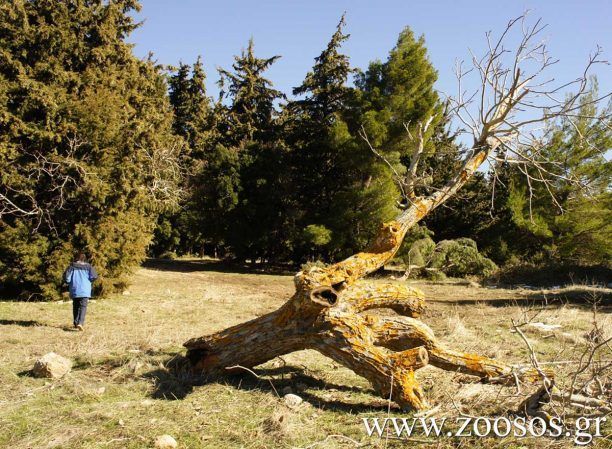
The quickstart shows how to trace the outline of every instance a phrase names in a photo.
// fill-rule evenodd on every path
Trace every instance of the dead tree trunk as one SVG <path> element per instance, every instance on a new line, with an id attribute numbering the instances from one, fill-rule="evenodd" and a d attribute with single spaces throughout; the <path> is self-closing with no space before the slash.
<path id="1" fill-rule="evenodd" d="M 540 80 L 541 73 L 555 61 L 547 55 L 545 45 L 536 39 L 543 28 L 538 20 L 534 27 L 523 26 L 520 17 L 511 21 L 497 43 L 489 42 L 488 51 L 481 60 L 473 59 L 475 73 L 480 75 L 479 95 L 465 96 L 460 80 L 467 72 L 458 71 L 459 97 L 453 102 L 456 115 L 473 136 L 473 144 L 459 172 L 444 186 L 427 195 L 418 196 L 417 165 L 424 147 L 422 139 L 431 121 L 419 126 L 419 140 L 405 181 L 400 185 L 407 207 L 392 222 L 384 224 L 368 249 L 327 268 L 312 268 L 295 275 L 295 294 L 278 310 L 253 320 L 210 335 L 190 340 L 185 343 L 187 354 L 195 370 L 207 376 L 218 376 L 227 373 L 227 368 L 238 365 L 250 368 L 284 354 L 303 349 L 314 349 L 366 378 L 384 398 L 389 396 L 404 408 L 423 409 L 429 406 L 414 375 L 417 370 L 429 364 L 442 369 L 499 381 L 521 378 L 533 381 L 552 374 L 532 370 L 514 372 L 506 363 L 478 355 L 453 351 L 440 342 L 429 327 L 417 319 L 424 307 L 423 294 L 402 284 L 382 284 L 359 280 L 381 267 L 396 254 L 407 231 L 429 213 L 456 193 L 486 159 L 516 164 L 525 173 L 529 181 L 547 183 L 551 164 L 541 153 L 542 144 L 532 126 L 559 117 L 574 117 L 586 90 L 588 68 L 598 62 L 599 51 L 592 55 L 582 78 L 557 88 L 544 89 L 550 80 Z M 519 25 L 524 37 L 513 54 L 515 60 L 506 68 L 501 65 L 507 50 L 502 43 L 510 29 Z M 555 100 L 557 91 L 575 83 L 579 92 L 561 101 Z M 362 312 L 381 308 L 393 309 L 398 315 L 384 316 Z M 525 75 L 520 66 L 536 63 L 539 68 Z M 536 118 L 525 117 L 525 110 L 539 114 Z M 477 110 L 469 112 L 474 98 Z"/>
<path id="2" fill-rule="evenodd" d="M 325 269 L 316 267 L 299 273 L 295 276 L 296 293 L 282 307 L 271 313 L 214 334 L 190 340 L 185 343 L 187 355 L 195 370 L 207 376 L 219 376 L 228 372 L 225 368 L 237 365 L 251 368 L 281 355 L 304 349 L 314 349 L 366 378 L 383 397 L 389 396 L 403 408 L 420 410 L 429 407 L 414 372 L 428 364 L 447 370 L 460 372 L 486 378 L 510 376 L 511 368 L 504 363 L 480 356 L 450 350 L 437 340 L 432 330 L 417 318 L 425 307 L 422 292 L 399 284 L 380 284 L 359 280 L 364 276 L 378 269 L 391 259 L 399 248 L 408 229 L 462 185 L 482 161 L 486 152 L 482 151 L 472 158 L 447 188 L 447 193 L 418 200 L 394 221 L 383 225 L 373 243 L 367 250 Z M 387 308 L 396 311 L 398 316 L 381 316 L 361 313 L 369 309 Z"/>

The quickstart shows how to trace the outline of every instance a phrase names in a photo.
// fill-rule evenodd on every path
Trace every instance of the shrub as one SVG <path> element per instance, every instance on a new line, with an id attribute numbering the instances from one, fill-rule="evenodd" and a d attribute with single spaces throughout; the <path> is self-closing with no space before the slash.
<path id="1" fill-rule="evenodd" d="M 301 265 L 301 266 L 300 270 L 305 272 L 308 271 L 313 268 L 319 268 L 323 269 L 329 266 L 330 265 L 320 260 L 315 260 L 313 261 L 309 261 Z"/>
<path id="2" fill-rule="evenodd" d="M 435 243 L 430 237 L 426 237 L 415 241 L 412 245 L 407 255 L 404 259 L 404 262 L 411 265 L 426 266 L 428 265 L 436 247 Z"/>
<path id="3" fill-rule="evenodd" d="M 479 253 L 475 242 L 468 238 L 461 238 L 456 240 L 444 240 L 439 242 L 436 246 L 431 258 L 429 267 L 437 269 L 452 277 L 464 277 L 469 275 L 488 276 L 492 274 L 497 268 L 494 262 Z"/>

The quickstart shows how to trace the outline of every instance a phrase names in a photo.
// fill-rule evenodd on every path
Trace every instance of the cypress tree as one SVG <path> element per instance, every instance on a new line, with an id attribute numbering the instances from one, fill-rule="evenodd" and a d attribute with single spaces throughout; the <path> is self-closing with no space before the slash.
<path id="1" fill-rule="evenodd" d="M 434 88 L 434 84 L 437 79 L 437 72 L 429 60 L 423 35 L 417 39 L 408 26 L 400 34 L 396 43 L 385 62 L 375 61 L 370 64 L 367 72 L 358 76 L 357 85 L 360 89 L 364 124 L 366 131 L 374 136 L 375 142 L 388 153 L 396 152 L 400 155 L 403 165 L 408 166 L 415 143 L 410 140 L 404 126 L 407 125 L 414 132 L 419 123 L 427 120 L 431 115 L 435 117 L 425 138 L 428 142 L 426 149 L 426 156 L 435 151 L 430 138 L 436 126 L 442 119 L 443 107 Z"/>
<path id="2" fill-rule="evenodd" d="M 130 14 L 140 7 L 135 0 L 97 1 L 74 0 L 69 2 L 48 0 L 35 1 L 17 0 L 0 6 L 0 183 L 2 214 L 0 220 L 0 281 L 6 288 L 16 290 L 26 297 L 56 298 L 63 270 L 77 249 L 89 253 L 101 276 L 100 286 L 104 292 L 124 287 L 131 268 L 142 260 L 149 243 L 157 214 L 175 200 L 177 183 L 176 156 L 181 144 L 172 133 L 172 116 L 166 93 L 166 84 L 159 68 L 150 60 L 142 61 L 132 55 L 132 46 L 125 41 L 135 26 Z"/>

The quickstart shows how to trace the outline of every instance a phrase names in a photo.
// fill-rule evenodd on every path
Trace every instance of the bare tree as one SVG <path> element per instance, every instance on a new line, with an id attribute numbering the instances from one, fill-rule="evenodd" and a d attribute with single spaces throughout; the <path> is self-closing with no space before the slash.
<path id="1" fill-rule="evenodd" d="M 582 75 L 572 82 L 553 86 L 553 79 L 546 79 L 547 71 L 555 62 L 548 54 L 545 43 L 538 40 L 543 27 L 539 20 L 532 26 L 528 25 L 524 15 L 510 21 L 496 42 L 487 34 L 488 49 L 482 58 L 472 57 L 472 70 L 466 71 L 458 64 L 459 95 L 451 101 L 453 111 L 473 140 L 460 169 L 447 184 L 425 195 L 417 194 L 418 168 L 424 146 L 424 136 L 431 119 L 418 125 L 417 144 L 406 178 L 402 180 L 401 187 L 406 199 L 404 210 L 392 221 L 382 225 L 378 234 L 367 249 L 327 268 L 314 267 L 295 275 L 296 293 L 278 310 L 250 321 L 207 336 L 185 342 L 194 369 L 208 376 L 223 375 L 230 367 L 241 366 L 250 368 L 289 352 L 309 348 L 328 356 L 369 380 L 382 397 L 391 397 L 404 408 L 424 409 L 429 406 L 415 376 L 416 370 L 428 364 L 447 370 L 513 383 L 516 378 L 538 380 L 543 374 L 535 370 L 515 370 L 505 362 L 449 349 L 437 339 L 429 327 L 417 319 L 424 306 L 423 294 L 403 285 L 365 282 L 359 279 L 383 266 L 398 250 L 408 229 L 455 194 L 487 159 L 494 165 L 501 161 L 519 165 L 532 182 L 549 182 L 550 176 L 562 176 L 550 169 L 553 162 L 543 158 L 540 129 L 547 121 L 560 117 L 572 119 L 578 116 L 579 101 L 587 92 L 587 73 L 594 64 L 601 63 L 599 49 L 591 56 Z M 468 95 L 463 86 L 468 74 L 478 74 L 479 89 Z M 398 316 L 371 315 L 362 312 L 381 308 L 393 309 Z M 506 49 L 506 42 L 518 31 L 519 43 L 513 50 Z M 565 89 L 574 89 L 575 93 L 563 98 Z"/>
<path id="2" fill-rule="evenodd" d="M 77 136 L 68 137 L 66 146 L 49 151 L 42 151 L 21 146 L 15 159 L 7 161 L 9 165 L 13 165 L 19 182 L 0 182 L 0 219 L 5 221 L 10 217 L 27 218 L 33 222 L 35 232 L 43 222 L 53 231 L 55 227 L 53 216 L 60 210 L 68 208 L 70 199 L 83 187 L 98 176 L 96 166 L 82 154 L 81 147 L 88 145 L 87 141 Z M 143 171 L 143 180 L 141 188 L 151 207 L 160 210 L 176 208 L 184 195 L 180 184 L 185 171 L 179 161 L 179 154 L 182 148 L 181 143 L 175 141 L 166 145 L 152 144 L 148 147 L 138 146 L 132 157 L 141 159 L 140 165 Z"/>
<path id="3" fill-rule="evenodd" d="M 35 231 L 44 221 L 54 230 L 52 215 L 55 211 L 64 209 L 70 197 L 70 192 L 74 191 L 84 184 L 89 177 L 94 175 L 91 168 L 82 160 L 78 156 L 78 151 L 87 142 L 77 136 L 73 136 L 67 139 L 67 146 L 64 152 L 43 152 L 39 150 L 20 147 L 18 154 L 18 160 L 10 160 L 9 164 L 14 165 L 21 178 L 19 184 L 0 183 L 0 221 L 9 217 L 29 217 L 35 224 Z M 36 186 L 44 186 L 44 195 L 37 192 Z"/>

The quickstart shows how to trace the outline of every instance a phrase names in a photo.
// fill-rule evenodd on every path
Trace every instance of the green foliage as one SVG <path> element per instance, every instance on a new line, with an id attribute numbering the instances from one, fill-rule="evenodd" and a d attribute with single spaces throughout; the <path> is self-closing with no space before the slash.
<path id="1" fill-rule="evenodd" d="M 418 249 L 420 254 L 421 249 L 426 249 L 420 245 L 425 245 L 425 242 L 432 242 L 435 248 L 435 244 L 432 238 L 434 234 L 426 226 L 416 225 L 408 231 L 400 248 L 395 257 L 396 260 L 406 265 L 425 265 L 427 260 L 428 260 L 430 255 L 426 250 L 425 258 L 421 253 L 419 257 L 416 253 Z M 420 241 L 421 241 L 413 251 L 413 246 Z M 414 260 L 419 258 L 419 262 Z"/>
<path id="2" fill-rule="evenodd" d="M 330 265 L 320 260 L 315 260 L 313 261 L 308 261 L 304 263 L 300 266 L 300 271 L 308 271 L 313 268 L 319 268 L 323 269 L 329 266 Z"/>
<path id="3" fill-rule="evenodd" d="M 605 192 L 592 198 L 581 197 L 573 201 L 570 208 L 565 214 L 557 216 L 554 222 L 554 227 L 558 233 L 558 238 L 556 242 L 556 248 L 561 259 L 577 261 L 586 264 L 609 264 L 612 260 L 612 192 Z"/>
<path id="4" fill-rule="evenodd" d="M 305 97 L 287 105 L 287 141 L 290 148 L 291 182 L 291 216 L 295 217 L 296 227 L 294 234 L 299 237 L 302 228 L 315 222 L 332 231 L 333 239 L 326 247 L 322 256 L 328 260 L 343 257 L 365 246 L 376 230 L 380 222 L 391 218 L 395 212 L 394 205 L 398 195 L 389 168 L 371 152 L 357 135 L 362 119 L 361 101 L 358 97 L 356 90 L 347 86 L 348 76 L 355 71 L 350 66 L 347 56 L 340 52 L 341 45 L 349 36 L 343 33 L 344 21 L 342 17 L 328 45 L 316 59 L 314 66 L 300 86 L 294 89 L 294 94 Z M 308 248 L 296 244 L 293 253 L 294 260 L 307 258 Z"/>
<path id="5" fill-rule="evenodd" d="M 462 238 L 455 240 L 445 240 L 438 242 L 431 256 L 429 267 L 437 269 L 449 276 L 456 277 L 464 277 L 469 275 L 488 276 L 492 274 L 497 268 L 494 262 L 478 253 L 477 244 L 472 239 L 466 238 Z"/>
<path id="6" fill-rule="evenodd" d="M 151 255 L 178 255 L 216 250 L 239 259 L 298 263 L 307 259 L 337 260 L 365 247 L 381 223 L 395 216 L 399 190 L 395 179 L 404 175 L 416 148 L 404 125 L 415 135 L 418 125 L 433 116 L 420 166 L 422 175 L 415 194 L 426 195 L 448 182 L 460 168 L 463 149 L 448 130 L 449 117 L 434 88 L 437 74 L 428 57 L 423 37 L 416 38 L 409 28 L 404 29 L 384 62 L 374 60 L 365 73 L 357 73 L 354 88 L 348 80 L 356 72 L 341 49 L 346 39 L 344 17 L 289 102 L 264 75 L 280 56 L 256 57 L 253 41 L 234 60 L 231 70 L 219 69 L 221 94 L 215 103 L 207 95 L 201 59 L 164 72 L 150 60 L 137 60 L 125 40 L 136 26 L 130 16 L 139 6 L 135 0 L 16 1 L 0 5 L 0 283 L 30 296 L 56 298 L 62 272 L 76 250 L 86 250 L 102 276 L 99 286 L 103 292 L 123 287 L 131 268 L 142 260 L 148 246 Z M 496 177 L 477 172 L 459 193 L 410 232 L 396 258 L 408 264 L 421 266 L 427 276 L 487 274 L 497 269 L 495 263 L 479 253 L 476 244 L 496 263 L 527 259 L 534 262 L 567 260 L 577 264 L 608 263 L 612 259 L 610 178 L 612 163 L 606 155 L 612 145 L 610 120 L 612 103 L 600 110 L 595 109 L 596 85 L 593 94 L 584 97 L 576 117 L 548 124 L 542 150 L 546 171 L 559 176 L 549 184 L 534 182 L 542 171 L 523 167 L 531 176 L 529 183 L 512 160 L 496 167 Z M 358 135 L 362 129 L 380 156 Z"/>
<path id="7" fill-rule="evenodd" d="M 537 169 L 528 167 L 524 169 L 531 177 L 530 181 L 518 170 L 514 171 L 510 179 L 507 204 L 510 209 L 513 223 L 531 239 L 532 245 L 529 251 L 534 262 L 565 262 L 588 265 L 607 264 L 612 260 L 612 219 L 610 193 L 610 180 L 612 176 L 612 162 L 607 154 L 612 146 L 612 101 L 598 111 L 594 102 L 597 97 L 597 82 L 593 78 L 591 93 L 582 97 L 576 116 L 548 124 L 542 152 L 548 162 L 545 169 L 557 177 L 546 183 L 538 182 L 539 176 Z"/>
<path id="8" fill-rule="evenodd" d="M 418 124 L 434 116 L 430 130 L 434 130 L 442 118 L 442 106 L 433 85 L 437 79 L 437 73 L 428 58 L 423 35 L 417 39 L 407 26 L 399 35 L 396 45 L 390 52 L 387 60 L 383 63 L 379 61 L 372 62 L 367 71 L 357 77 L 357 84 L 364 114 L 363 124 L 375 147 L 384 149 L 386 158 L 396 164 L 401 156 L 402 165 L 409 166 L 410 157 L 415 148 L 415 142 L 410 139 L 405 127 L 406 124 L 414 132 Z M 430 139 L 431 131 L 424 137 L 427 141 L 426 156 L 436 151 Z"/>
<path id="9" fill-rule="evenodd" d="M 413 243 L 408 254 L 408 258 L 407 262 L 411 265 L 426 266 L 432 258 L 436 245 L 434 241 L 431 238 L 427 237 L 418 240 Z"/>
<path id="10" fill-rule="evenodd" d="M 316 225 L 312 224 L 305 227 L 303 231 L 303 239 L 307 245 L 310 245 L 314 247 L 321 247 L 327 245 L 331 241 L 332 237 L 332 232 L 324 226 L 320 225 Z"/>
<path id="11" fill-rule="evenodd" d="M 131 268 L 142 260 L 158 213 L 168 208 L 176 197 L 176 156 L 182 144 L 172 134 L 172 115 L 169 107 L 164 78 L 152 61 L 141 61 L 132 55 L 131 45 L 124 42 L 134 27 L 131 12 L 139 7 L 137 1 L 121 0 L 110 2 L 76 0 L 70 2 L 18 0 L 0 5 L 0 187 L 3 211 L 0 221 L 0 280 L 8 289 L 16 289 L 25 297 L 57 298 L 62 273 L 76 250 L 86 250 L 101 276 L 100 288 L 104 291 L 123 287 Z"/>
<path id="12" fill-rule="evenodd" d="M 172 68 L 168 77 L 169 91 L 169 98 L 174 113 L 173 128 L 175 133 L 185 139 L 186 144 L 179 157 L 183 174 L 182 188 L 185 193 L 179 207 L 160 215 L 155 230 L 154 242 L 149 249 L 150 254 L 157 256 L 167 252 L 192 253 L 202 253 L 204 245 L 207 239 L 201 225 L 201 209 L 197 198 L 198 184 L 202 181 L 196 177 L 205 169 L 206 156 L 211 153 L 210 148 L 214 143 L 217 136 L 214 126 L 214 117 L 210 99 L 206 94 L 205 80 L 206 78 L 200 58 L 191 66 L 181 63 L 177 69 Z"/>
<path id="13" fill-rule="evenodd" d="M 226 107 L 219 107 L 223 114 L 219 122 L 222 133 L 221 140 L 233 157 L 232 164 L 217 170 L 214 175 L 227 186 L 220 200 L 230 199 L 231 204 L 220 205 L 215 216 L 224 218 L 223 242 L 227 244 L 238 259 L 250 259 L 278 257 L 283 243 L 284 201 L 283 173 L 285 158 L 285 145 L 280 137 L 278 118 L 273 103 L 284 96 L 272 87 L 272 83 L 264 77 L 265 71 L 280 57 L 261 58 L 255 57 L 253 40 L 250 40 L 247 49 L 234 59 L 233 71 L 221 70 L 221 87 L 228 89 L 223 95 L 232 103 Z M 210 166 L 214 171 L 215 157 L 208 160 Z M 230 178 L 232 171 L 237 175 Z"/>

